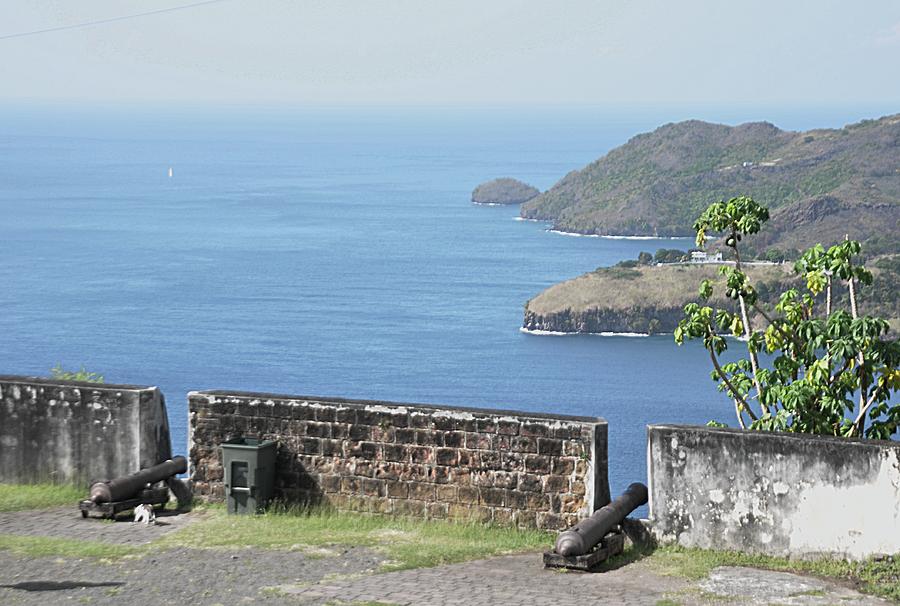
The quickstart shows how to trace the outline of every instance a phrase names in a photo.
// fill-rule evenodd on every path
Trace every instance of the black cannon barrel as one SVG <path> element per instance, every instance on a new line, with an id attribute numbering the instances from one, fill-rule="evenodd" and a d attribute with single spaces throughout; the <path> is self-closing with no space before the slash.
<path id="1" fill-rule="evenodd" d="M 648 489 L 643 483 L 632 483 L 623 494 L 610 503 L 599 509 L 590 517 L 583 520 L 570 529 L 560 533 L 557 539 L 555 549 L 557 553 L 563 556 L 576 556 L 588 553 L 615 526 L 623 521 L 633 510 L 648 502 Z"/>
<path id="2" fill-rule="evenodd" d="M 177 456 L 158 464 L 141 470 L 128 476 L 117 478 L 107 482 L 97 482 L 91 485 L 90 492 L 90 500 L 95 503 L 119 501 L 131 498 L 147 485 L 170 478 L 187 470 L 187 462 L 184 456 Z"/>

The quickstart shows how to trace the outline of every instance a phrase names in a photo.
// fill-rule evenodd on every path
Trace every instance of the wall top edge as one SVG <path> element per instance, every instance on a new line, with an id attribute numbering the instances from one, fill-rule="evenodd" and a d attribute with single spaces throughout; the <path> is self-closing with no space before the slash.
<path id="1" fill-rule="evenodd" d="M 506 409 L 481 408 L 434 404 L 413 403 L 378 400 L 368 400 L 344 398 L 329 396 L 319 396 L 276 394 L 261 392 L 252 392 L 224 390 L 189 391 L 188 398 L 197 397 L 229 397 L 276 400 L 306 401 L 349 406 L 362 408 L 375 406 L 393 408 L 422 409 L 432 411 L 444 411 L 485 415 L 513 416 L 527 419 L 559 421 L 597 425 L 607 425 L 607 421 L 601 417 L 578 416 L 539 412 L 534 412 Z"/>
<path id="2" fill-rule="evenodd" d="M 39 377 L 12 375 L 0 375 L 0 383 L 33 384 L 44 386 L 75 387 L 73 388 L 96 390 L 129 390 L 138 391 L 159 390 L 157 386 L 136 385 L 130 384 L 99 383 L 78 381 L 60 380 L 43 377 Z"/>
<path id="3" fill-rule="evenodd" d="M 737 428 L 721 428 L 698 425 L 676 424 L 648 424 L 647 428 L 648 436 L 655 432 L 664 431 L 676 431 L 686 433 L 704 433 L 712 435 L 724 435 L 741 436 L 751 439 L 755 438 L 802 442 L 816 442 L 821 443 L 865 446 L 883 448 L 895 448 L 900 449 L 900 441 L 848 438 L 810 434 L 767 431 L 744 430 Z"/>

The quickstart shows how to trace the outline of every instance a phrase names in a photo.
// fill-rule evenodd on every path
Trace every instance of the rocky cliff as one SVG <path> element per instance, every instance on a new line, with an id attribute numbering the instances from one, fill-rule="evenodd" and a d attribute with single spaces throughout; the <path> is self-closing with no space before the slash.
<path id="1" fill-rule="evenodd" d="M 684 315 L 681 307 L 671 307 L 635 306 L 628 309 L 616 310 L 598 307 L 576 310 L 568 309 L 542 314 L 526 308 L 523 324 L 523 328 L 529 331 L 561 333 L 635 333 L 646 334 L 671 333 Z"/>

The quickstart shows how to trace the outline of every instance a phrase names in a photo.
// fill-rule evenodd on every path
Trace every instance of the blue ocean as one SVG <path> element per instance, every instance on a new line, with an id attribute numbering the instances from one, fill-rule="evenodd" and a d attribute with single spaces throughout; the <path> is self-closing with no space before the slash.
<path id="1" fill-rule="evenodd" d="M 186 453 L 187 391 L 218 388 L 511 409 L 604 417 L 609 421 L 611 486 L 614 493 L 645 477 L 645 426 L 649 423 L 705 423 L 712 418 L 732 422 L 732 409 L 710 379 L 708 357 L 698 344 L 676 347 L 671 337 L 536 336 L 520 332 L 524 302 L 553 283 L 660 248 L 688 248 L 691 240 L 619 240 L 559 235 L 540 223 L 517 221 L 518 208 L 474 206 L 469 197 L 477 183 L 499 176 L 515 176 L 543 189 L 638 133 L 675 119 L 694 117 L 732 122 L 764 117 L 790 129 L 840 125 L 868 116 L 863 112 L 769 115 L 713 113 L 568 111 L 274 110 L 69 109 L 16 107 L 0 114 L 0 373 L 46 376 L 54 364 L 100 372 L 108 382 L 158 385 L 166 395 L 175 452 Z"/>

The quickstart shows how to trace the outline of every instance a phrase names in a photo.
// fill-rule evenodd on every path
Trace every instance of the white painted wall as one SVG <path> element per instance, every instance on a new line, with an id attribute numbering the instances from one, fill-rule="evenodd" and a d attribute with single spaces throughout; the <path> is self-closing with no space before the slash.
<path id="1" fill-rule="evenodd" d="M 694 547 L 735 550 L 781 556 L 812 557 L 823 555 L 860 559 L 873 555 L 900 553 L 900 443 L 720 429 L 701 427 L 659 425 L 648 427 L 648 472 L 651 492 L 650 513 L 653 533 L 659 542 Z"/>

